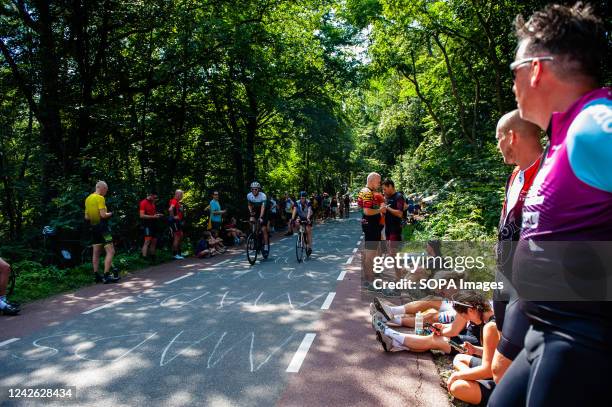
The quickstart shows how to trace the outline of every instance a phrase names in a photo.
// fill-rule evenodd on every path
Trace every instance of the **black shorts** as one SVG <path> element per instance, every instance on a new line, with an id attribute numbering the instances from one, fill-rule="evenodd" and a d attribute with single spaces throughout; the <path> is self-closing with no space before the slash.
<path id="1" fill-rule="evenodd" d="M 91 225 L 90 230 L 92 245 L 107 245 L 112 244 L 113 241 L 111 232 L 109 227 L 106 222 L 102 222 L 96 225 Z"/>
<path id="2" fill-rule="evenodd" d="M 368 221 L 364 219 L 362 222 L 362 230 L 364 234 L 364 238 L 366 242 L 371 242 L 369 241 L 377 242 L 381 241 L 381 230 L 382 232 L 381 225 L 377 222 L 372 221 Z"/>
<path id="3" fill-rule="evenodd" d="M 212 221 L 211 224 L 212 229 L 220 231 L 222 226 L 222 222 L 218 222 Z"/>
<path id="4" fill-rule="evenodd" d="M 178 233 L 183 231 L 183 223 L 182 221 L 178 221 L 174 220 L 169 223 L 169 226 L 173 233 Z"/>
<path id="5" fill-rule="evenodd" d="M 144 237 L 147 238 L 158 239 L 159 237 L 159 228 L 156 223 L 143 223 L 142 228 Z"/>
<path id="6" fill-rule="evenodd" d="M 494 390 L 496 385 L 495 381 L 491 379 L 484 380 L 476 380 L 480 388 L 481 396 L 481 400 L 479 404 L 481 406 L 486 406 L 490 397 Z"/>

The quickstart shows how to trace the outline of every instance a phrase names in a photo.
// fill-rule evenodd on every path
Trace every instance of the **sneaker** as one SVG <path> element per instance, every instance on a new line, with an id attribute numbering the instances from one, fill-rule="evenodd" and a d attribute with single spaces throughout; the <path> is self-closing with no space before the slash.
<path id="1" fill-rule="evenodd" d="M 104 282 L 104 278 L 103 275 L 99 274 L 100 273 L 95 273 L 94 275 L 94 279 L 95 283 L 100 283 Z"/>
<path id="2" fill-rule="evenodd" d="M 391 320 L 384 315 L 386 314 L 381 313 L 376 307 L 374 303 L 370 303 L 369 308 L 370 314 L 373 318 L 376 315 L 378 315 L 380 320 L 381 320 L 384 322 L 388 322 Z"/>
<path id="3" fill-rule="evenodd" d="M 311 248 L 307 248 L 306 251 L 307 256 L 310 256 L 312 254 L 312 250 Z"/>
<path id="4" fill-rule="evenodd" d="M 373 304 L 376 310 L 382 314 L 387 321 L 389 321 L 393 319 L 394 315 L 391 311 L 390 307 L 382 303 L 379 299 L 375 297 L 373 301 Z"/>
<path id="5" fill-rule="evenodd" d="M 372 326 L 375 331 L 383 333 L 387 327 L 387 326 L 384 321 L 384 317 L 381 316 L 383 315 L 377 312 L 373 315 L 372 316 Z"/>
<path id="6" fill-rule="evenodd" d="M 267 257 L 269 253 L 268 254 L 268 250 L 264 249 L 262 249 L 261 252 L 263 257 L 265 258 Z"/>
<path id="7" fill-rule="evenodd" d="M 390 352 L 393 347 L 393 339 L 384 334 L 384 329 L 385 331 L 386 326 L 380 319 L 379 314 L 375 314 L 372 318 L 372 325 L 375 330 L 376 335 L 377 339 L 381 344 L 385 352 Z"/>
<path id="8" fill-rule="evenodd" d="M 113 277 L 119 279 L 120 277 L 120 271 L 117 267 L 113 266 L 112 269 L 112 271 Z"/>
<path id="9" fill-rule="evenodd" d="M 116 277 L 112 275 L 109 273 L 108 273 L 104 275 L 103 279 L 103 283 L 106 284 L 116 283 L 121 279 L 118 277 Z"/>
<path id="10" fill-rule="evenodd" d="M 19 308 L 14 305 L 10 303 L 4 302 L 0 302 L 0 313 L 11 316 L 17 315 L 20 312 L 20 308 Z"/>

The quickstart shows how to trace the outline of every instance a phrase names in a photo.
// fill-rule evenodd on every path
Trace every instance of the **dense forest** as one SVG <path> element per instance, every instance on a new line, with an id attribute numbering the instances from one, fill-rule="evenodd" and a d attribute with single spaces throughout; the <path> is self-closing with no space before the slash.
<path id="1" fill-rule="evenodd" d="M 510 169 L 503 165 L 494 140 L 495 124 L 499 116 L 515 107 L 509 63 L 513 60 L 516 40 L 513 34 L 513 19 L 542 7 L 545 1 L 409 0 L 151 0 L 143 1 L 97 0 L 1 0 L 0 7 L 0 255 L 15 260 L 34 255 L 43 225 L 54 225 L 64 236 L 77 237 L 82 227 L 82 204 L 99 178 L 109 183 L 108 204 L 117 215 L 112 222 L 114 232 L 138 238 L 137 202 L 150 190 L 158 191 L 164 205 L 176 187 L 185 190 L 190 219 L 197 228 L 213 189 L 220 189 L 222 203 L 240 218 L 245 210 L 244 198 L 249 182 L 257 178 L 267 193 L 307 191 L 354 192 L 365 182 L 365 175 L 373 170 L 393 179 L 406 194 L 437 195 L 416 237 L 436 236 L 449 239 L 485 239 L 494 237 L 505 178 Z M 605 0 L 598 5 L 603 17 L 607 11 Z"/>

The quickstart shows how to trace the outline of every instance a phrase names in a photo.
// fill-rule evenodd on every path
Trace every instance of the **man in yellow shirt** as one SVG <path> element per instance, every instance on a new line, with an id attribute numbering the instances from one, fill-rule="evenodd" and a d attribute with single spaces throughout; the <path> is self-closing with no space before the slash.
<path id="1" fill-rule="evenodd" d="M 88 196 L 85 202 L 85 219 L 89 222 L 92 239 L 92 247 L 93 249 L 92 260 L 95 282 L 113 283 L 119 280 L 117 271 L 112 277 L 110 271 L 115 251 L 109 226 L 107 220 L 112 217 L 112 212 L 107 212 L 105 201 L 105 196 L 108 190 L 107 184 L 103 181 L 99 181 L 96 185 L 96 191 Z M 99 274 L 99 262 L 103 246 L 106 253 L 104 264 L 104 275 Z"/>

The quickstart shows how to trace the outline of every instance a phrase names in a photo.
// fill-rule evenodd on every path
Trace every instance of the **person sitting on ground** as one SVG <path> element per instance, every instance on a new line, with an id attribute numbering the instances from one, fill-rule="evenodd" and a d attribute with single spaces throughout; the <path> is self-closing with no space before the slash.
<path id="1" fill-rule="evenodd" d="M 467 351 L 462 354 L 457 354 L 454 359 L 453 364 L 456 370 L 448 379 L 447 386 L 450 393 L 456 398 L 470 404 L 486 404 L 496 384 L 492 379 L 492 362 L 494 353 L 499 341 L 499 333 L 495 320 L 493 309 L 480 293 L 467 291 L 456 294 L 453 298 L 453 307 L 459 315 L 475 324 L 482 326 L 481 335 L 482 346 L 475 346 L 466 341 L 463 345 Z"/>
<path id="2" fill-rule="evenodd" d="M 434 350 L 440 351 L 447 354 L 451 354 L 454 351 L 449 342 L 450 338 L 457 343 L 468 342 L 479 345 L 478 332 L 473 329 L 463 317 L 457 315 L 451 324 L 443 324 L 437 323 L 431 324 L 431 333 L 426 335 L 419 335 L 400 332 L 391 328 L 384 322 L 384 318 L 381 313 L 375 312 L 372 316 L 372 326 L 375 331 L 377 339 L 381 344 L 385 352 L 410 351 L 419 353 Z"/>
<path id="3" fill-rule="evenodd" d="M 391 323 L 398 326 L 411 327 L 415 327 L 415 316 L 418 311 L 422 313 L 424 323 L 437 323 L 448 324 L 454 321 L 456 313 L 452 306 L 452 301 L 440 298 L 433 298 L 414 301 L 398 306 L 389 305 L 382 302 L 377 298 L 376 297 L 370 307 L 381 313 L 386 323 Z"/>
<path id="4" fill-rule="evenodd" d="M 11 271 L 11 268 L 9 264 L 0 257 L 0 313 L 7 315 L 17 315 L 20 311 L 19 307 L 13 304 L 8 301 L 6 296 L 8 283 Z"/>
<path id="5" fill-rule="evenodd" d="M 208 238 L 209 246 L 212 250 L 218 254 L 223 254 L 226 250 L 226 248 L 221 238 L 220 239 L 216 230 L 211 230 L 208 234 Z"/>
<path id="6" fill-rule="evenodd" d="M 198 242 L 196 246 L 195 253 L 195 254 L 197 258 L 205 258 L 210 257 L 214 255 L 214 253 L 210 250 L 208 242 L 208 237 L 204 233 L 202 237 Z"/>
<path id="7" fill-rule="evenodd" d="M 246 237 L 243 231 L 237 228 L 236 222 L 236 218 L 232 217 L 228 223 L 224 227 L 226 234 L 233 240 L 235 245 L 238 245 L 242 243 Z"/>

